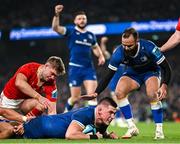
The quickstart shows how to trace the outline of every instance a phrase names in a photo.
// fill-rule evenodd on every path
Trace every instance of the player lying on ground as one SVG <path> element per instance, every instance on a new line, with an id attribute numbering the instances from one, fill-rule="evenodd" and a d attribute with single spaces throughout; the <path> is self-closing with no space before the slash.
<path id="1" fill-rule="evenodd" d="M 109 135 L 106 130 L 111 121 L 114 119 L 117 106 L 117 105 L 112 98 L 106 97 L 104 98 L 103 98 L 99 101 L 97 106 L 91 106 L 82 108 L 65 113 L 62 114 L 41 116 L 38 117 L 33 119 L 27 123 L 24 124 L 17 127 L 15 131 L 18 134 L 22 134 L 24 138 L 56 138 L 77 139 L 99 139 L 104 137 L 107 138 L 117 139 L 118 137 L 115 133 L 111 132 Z M 97 129 L 97 133 L 93 135 L 84 134 L 83 131 L 84 130 L 86 125 L 90 125 L 88 124 L 93 124 L 96 128 Z"/>

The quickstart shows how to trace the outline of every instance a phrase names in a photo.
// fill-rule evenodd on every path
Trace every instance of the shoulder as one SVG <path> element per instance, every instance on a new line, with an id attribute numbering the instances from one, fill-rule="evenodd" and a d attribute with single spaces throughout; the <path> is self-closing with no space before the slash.
<path id="1" fill-rule="evenodd" d="M 36 69 L 42 64 L 34 62 L 29 62 L 31 63 L 27 63 L 21 66 L 20 69 Z"/>
<path id="2" fill-rule="evenodd" d="M 152 41 L 143 39 L 140 39 L 139 43 L 140 41 L 140 46 L 145 48 L 146 50 L 150 51 L 154 49 L 156 47 L 157 47 Z"/>

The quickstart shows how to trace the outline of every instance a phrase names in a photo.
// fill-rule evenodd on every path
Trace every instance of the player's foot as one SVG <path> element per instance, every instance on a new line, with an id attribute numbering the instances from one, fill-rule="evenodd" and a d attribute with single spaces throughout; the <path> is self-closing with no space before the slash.
<path id="1" fill-rule="evenodd" d="M 155 137 L 153 138 L 157 140 L 160 139 L 164 139 L 164 134 L 162 130 L 156 130 Z"/>
<path id="2" fill-rule="evenodd" d="M 129 127 L 126 133 L 124 133 L 126 134 L 122 136 L 122 139 L 129 139 L 133 137 L 133 136 L 137 136 L 139 133 L 139 132 L 138 128 L 134 125 L 130 127 Z"/>

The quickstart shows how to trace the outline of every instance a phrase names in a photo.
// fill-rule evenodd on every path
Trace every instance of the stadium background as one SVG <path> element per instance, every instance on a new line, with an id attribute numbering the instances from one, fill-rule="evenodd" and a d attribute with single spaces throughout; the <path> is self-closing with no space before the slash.
<path id="1" fill-rule="evenodd" d="M 169 0 L 165 1 L 161 0 L 128 0 L 130 1 L 122 0 L 77 0 L 79 1 L 71 0 L 64 0 L 60 1 L 54 0 L 33 0 L 29 1 L 17 0 L 2 0 L 0 7 L 0 28 L 1 32 L 0 49 L 0 91 L 2 90 L 4 85 L 10 77 L 11 77 L 18 67 L 27 62 L 34 61 L 42 63 L 51 55 L 56 55 L 62 57 L 67 70 L 68 58 L 68 49 L 66 45 L 66 40 L 62 39 L 53 39 L 23 40 L 13 41 L 9 39 L 9 33 L 12 28 L 30 28 L 36 26 L 51 26 L 52 18 L 54 14 L 54 6 L 60 3 L 64 5 L 64 9 L 61 18 L 61 24 L 65 25 L 72 24 L 73 19 L 72 14 L 78 10 L 85 10 L 88 16 L 88 23 L 91 24 L 112 22 L 111 23 L 121 22 L 142 21 L 155 20 L 178 19 L 180 12 L 180 8 L 178 9 L 179 0 Z M 165 114 L 164 116 L 166 120 L 178 120 L 178 116 L 180 119 L 180 85 L 179 72 L 180 68 L 179 64 L 180 60 L 179 54 L 180 52 L 180 48 L 177 48 L 165 53 L 172 67 L 173 75 L 167 100 L 163 101 L 163 106 L 165 110 Z M 135 117 L 139 120 L 143 121 L 151 119 L 151 114 L 145 94 L 144 87 L 140 91 L 132 93 L 129 98 L 132 105 Z M 60 77 L 57 82 L 59 94 L 60 96 L 58 102 L 58 112 L 62 112 L 64 107 L 64 103 L 70 95 L 67 80 L 67 73 L 64 77 Z M 169 32 L 142 33 L 139 35 L 143 38 L 151 40 L 159 46 L 165 43 L 173 31 Z M 109 35 L 108 50 L 112 52 L 112 46 L 119 44 L 121 34 L 117 35 Z M 98 78 L 99 80 L 104 72 L 104 67 L 98 67 L 97 71 Z M 109 95 L 109 91 L 107 90 L 100 95 L 102 96 Z M 99 42 L 101 35 L 97 36 Z M 96 64 L 96 60 L 94 57 L 94 61 Z"/>

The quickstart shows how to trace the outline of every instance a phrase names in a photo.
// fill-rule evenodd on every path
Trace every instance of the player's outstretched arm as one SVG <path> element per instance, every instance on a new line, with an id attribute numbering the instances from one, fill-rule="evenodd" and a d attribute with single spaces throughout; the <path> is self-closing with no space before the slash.
<path id="1" fill-rule="evenodd" d="M 103 36 L 100 41 L 100 47 L 104 56 L 106 60 L 110 59 L 111 54 L 107 51 L 107 45 L 108 37 L 104 36 Z"/>
<path id="2" fill-rule="evenodd" d="M 60 20 L 59 16 L 60 18 L 60 13 L 61 13 L 63 9 L 63 5 L 56 5 L 55 8 L 55 14 L 53 18 L 52 25 L 52 29 L 56 32 L 60 34 L 65 34 L 65 27 L 64 26 L 60 26 Z"/>
<path id="3" fill-rule="evenodd" d="M 92 136 L 88 135 L 89 134 L 84 134 L 83 131 L 83 129 L 77 121 L 72 121 L 69 126 L 66 132 L 65 138 L 68 139 L 72 139 L 70 140 L 75 139 L 92 139 Z M 102 135 L 98 133 L 97 134 L 97 135 L 93 137 L 96 137 L 96 139 L 101 138 L 102 138 Z"/>
<path id="4" fill-rule="evenodd" d="M 178 45 L 180 42 L 180 31 L 176 30 L 168 40 L 161 48 L 160 50 L 163 52 L 171 49 Z"/>
<path id="5" fill-rule="evenodd" d="M 0 115 L 9 120 L 11 120 L 19 122 L 25 122 L 29 119 L 27 117 L 20 114 L 13 110 L 5 108 L 0 108 Z"/>

